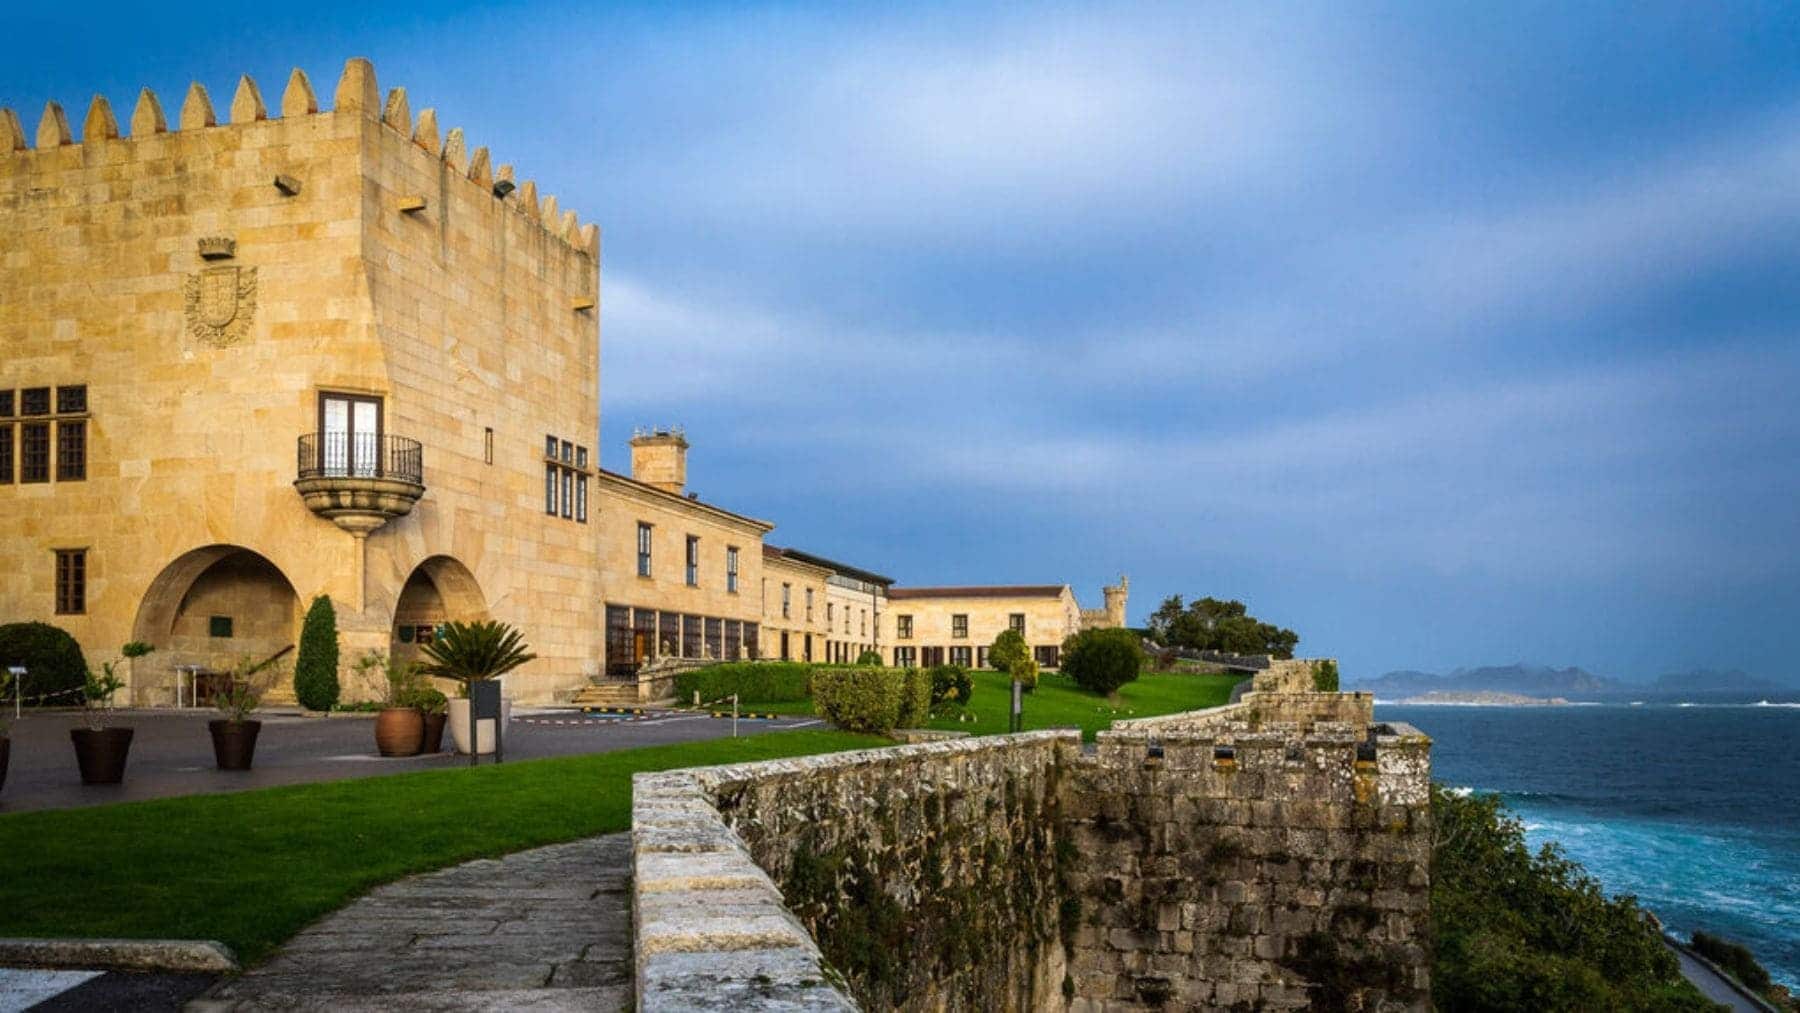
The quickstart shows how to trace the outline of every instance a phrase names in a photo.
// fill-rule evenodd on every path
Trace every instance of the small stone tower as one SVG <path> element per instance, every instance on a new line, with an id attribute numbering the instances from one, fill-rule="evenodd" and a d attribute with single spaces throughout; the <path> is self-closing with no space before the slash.
<path id="1" fill-rule="evenodd" d="M 1126 626 L 1126 612 L 1128 600 L 1129 582 L 1127 576 L 1122 574 L 1117 585 L 1103 587 L 1104 608 L 1108 626 L 1118 628 Z"/>
<path id="2" fill-rule="evenodd" d="M 685 455 L 689 445 L 680 427 L 637 430 L 630 444 L 632 452 L 631 477 L 635 480 L 679 495 L 684 492 L 686 469 Z"/>

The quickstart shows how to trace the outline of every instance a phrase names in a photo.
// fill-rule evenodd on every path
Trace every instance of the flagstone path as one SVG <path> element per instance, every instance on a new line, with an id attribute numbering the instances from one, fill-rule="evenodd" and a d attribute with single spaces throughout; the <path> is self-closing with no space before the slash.
<path id="1" fill-rule="evenodd" d="M 298 934 L 265 963 L 235 978 L 224 979 L 187 1009 L 199 1011 L 282 1010 L 628 1010 L 633 1006 L 629 834 L 620 833 L 465 864 L 380 887 Z"/>

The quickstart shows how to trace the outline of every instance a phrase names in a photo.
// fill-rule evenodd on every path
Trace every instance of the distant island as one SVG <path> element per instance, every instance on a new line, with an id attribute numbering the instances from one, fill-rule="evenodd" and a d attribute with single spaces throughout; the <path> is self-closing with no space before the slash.
<path id="1" fill-rule="evenodd" d="M 1661 675 L 1647 682 L 1634 682 L 1598 675 L 1576 666 L 1563 668 L 1519 663 L 1510 665 L 1461 668 L 1442 674 L 1412 670 L 1391 671 L 1375 677 L 1345 677 L 1346 688 L 1374 693 L 1379 700 L 1396 702 L 1475 703 L 1483 701 L 1460 698 L 1488 694 L 1517 696 L 1520 703 L 1543 703 L 1560 697 L 1564 702 L 1648 702 L 1743 703 L 1800 701 L 1800 687 L 1785 685 L 1738 670 L 1699 669 Z"/>
<path id="2" fill-rule="evenodd" d="M 1481 706 L 1547 706 L 1566 705 L 1570 702 L 1563 697 L 1542 698 L 1513 693 L 1492 691 L 1472 691 L 1464 692 L 1434 691 L 1396 701 L 1404 705 Z"/>

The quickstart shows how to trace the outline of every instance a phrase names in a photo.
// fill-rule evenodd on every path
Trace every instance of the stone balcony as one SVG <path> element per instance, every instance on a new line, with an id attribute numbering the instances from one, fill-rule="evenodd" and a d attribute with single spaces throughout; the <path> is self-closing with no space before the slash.
<path id="1" fill-rule="evenodd" d="M 421 443 L 413 439 L 387 434 L 310 433 L 299 437 L 296 488 L 311 511 L 361 539 L 391 519 L 406 515 L 424 492 Z"/>

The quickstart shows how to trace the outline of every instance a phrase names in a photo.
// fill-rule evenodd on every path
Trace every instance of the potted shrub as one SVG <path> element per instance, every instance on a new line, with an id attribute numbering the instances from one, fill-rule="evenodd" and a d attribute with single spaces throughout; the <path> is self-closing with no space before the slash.
<path id="1" fill-rule="evenodd" d="M 419 673 L 417 664 L 397 662 L 371 651 L 356 663 L 356 667 L 360 673 L 378 667 L 384 668 L 385 690 L 382 709 L 376 714 L 375 737 L 379 754 L 386 757 L 416 756 L 422 749 L 425 731 L 423 715 L 416 703 L 415 691 L 419 684 Z"/>
<path id="2" fill-rule="evenodd" d="M 124 684 L 115 674 L 115 661 L 103 663 L 103 673 L 96 677 L 90 669 L 83 687 L 84 727 L 69 729 L 82 781 L 86 784 L 119 784 L 122 780 L 134 731 L 131 727 L 113 727 L 108 724 L 112 697 Z"/>
<path id="3" fill-rule="evenodd" d="M 262 722 L 249 717 L 260 704 L 262 689 L 256 682 L 256 676 L 274 665 L 276 659 L 272 658 L 252 665 L 247 659 L 233 672 L 226 689 L 216 697 L 216 705 L 225 716 L 208 722 L 218 770 L 249 770 L 252 766 L 255 747 Z"/>
<path id="4" fill-rule="evenodd" d="M 448 698 L 440 691 L 428 685 L 421 685 L 415 691 L 416 705 L 423 715 L 424 733 L 422 752 L 426 754 L 435 754 L 441 751 L 443 734 L 447 720 Z"/>
<path id="5" fill-rule="evenodd" d="M 469 684 L 496 678 L 534 659 L 516 628 L 499 621 L 469 623 L 450 622 L 441 628 L 438 638 L 421 646 L 423 652 L 430 660 L 423 670 L 429 675 L 456 680 L 460 685 L 458 698 L 449 702 L 449 724 L 458 752 L 493 753 L 495 731 L 492 719 L 484 719 L 479 728 L 475 728 L 468 693 Z M 504 723 L 510 719 L 511 699 L 503 699 L 500 721 Z"/>

